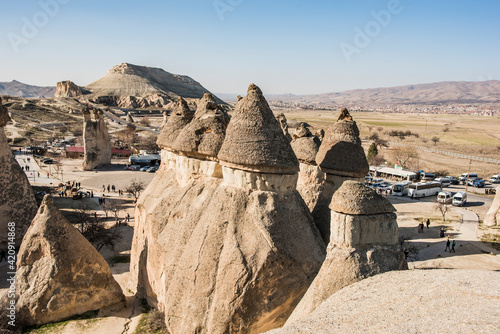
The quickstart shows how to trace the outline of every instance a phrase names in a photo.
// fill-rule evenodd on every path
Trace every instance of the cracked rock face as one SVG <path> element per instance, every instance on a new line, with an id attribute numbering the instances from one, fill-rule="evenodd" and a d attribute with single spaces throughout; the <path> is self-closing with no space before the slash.
<path id="1" fill-rule="evenodd" d="M 393 270 L 407 269 L 407 264 L 403 253 L 398 243 L 398 227 L 395 209 L 388 200 L 365 186 L 361 182 L 347 180 L 333 195 L 330 208 L 332 209 L 331 220 L 331 235 L 326 258 L 317 276 L 295 310 L 287 321 L 287 325 L 313 312 L 319 305 L 333 294 L 344 287 L 370 276 Z"/>
<path id="2" fill-rule="evenodd" d="M 66 220 L 55 206 L 50 195 L 46 195 L 32 223 L 23 240 L 18 256 L 16 280 L 17 308 L 19 318 L 27 325 L 39 325 L 64 320 L 70 317 L 118 303 L 124 302 L 124 296 L 120 287 L 113 277 L 106 261 L 88 241 Z"/>
<path id="3" fill-rule="evenodd" d="M 83 165 L 83 170 L 91 170 L 111 163 L 111 143 L 104 117 L 101 110 L 91 110 L 87 109 L 83 111 L 84 119 L 84 127 L 83 131 L 84 151 L 85 153 Z"/>
<path id="4" fill-rule="evenodd" d="M 498 189 L 496 194 L 491 206 L 486 215 L 484 219 L 484 224 L 488 226 L 493 226 L 500 225 L 500 189 Z"/>
<path id="5" fill-rule="evenodd" d="M 61 82 L 57 82 L 56 91 L 54 97 L 58 98 L 59 97 L 75 97 L 80 96 L 83 94 L 81 89 L 75 84 L 71 81 L 63 81 Z"/>
<path id="6" fill-rule="evenodd" d="M 20 244 L 23 237 L 37 211 L 37 206 L 31 186 L 26 175 L 21 169 L 10 148 L 4 129 L 4 127 L 10 119 L 7 109 L 3 105 L 0 97 L 0 196 L 0 249 L 7 249 L 8 241 L 8 231 L 9 223 L 14 223 L 16 235 L 15 240 L 16 247 Z"/>
<path id="7" fill-rule="evenodd" d="M 139 199 L 136 208 L 136 225 L 132 247 L 131 264 L 132 288 L 165 313 L 165 322 L 170 333 L 257 333 L 281 326 L 305 292 L 318 270 L 324 257 L 324 246 L 304 202 L 295 189 L 297 174 L 256 172 L 248 170 L 246 161 L 241 167 L 233 163 L 229 166 L 218 160 L 181 155 L 168 149 L 163 149 L 161 166 L 150 185 Z M 251 128 L 257 137 L 264 133 L 275 133 L 283 138 L 277 140 L 289 145 L 276 120 L 273 129 L 262 125 Z M 269 164 L 260 158 L 261 167 L 273 169 L 276 159 L 271 158 Z M 258 114 L 263 112 L 257 104 L 247 112 Z M 229 122 L 228 129 L 233 121 L 239 122 L 237 113 Z M 222 146 L 229 145 L 227 135 Z M 265 111 L 265 117 L 275 117 Z M 251 133 L 244 126 L 237 127 Z M 247 97 L 239 101 L 244 105 Z M 294 161 L 291 156 L 284 161 Z"/>

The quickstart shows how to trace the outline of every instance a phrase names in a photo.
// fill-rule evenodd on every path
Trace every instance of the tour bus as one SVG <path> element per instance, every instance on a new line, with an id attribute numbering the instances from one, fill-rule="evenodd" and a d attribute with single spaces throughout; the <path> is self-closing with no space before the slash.
<path id="1" fill-rule="evenodd" d="M 393 185 L 392 190 L 392 195 L 397 196 L 406 196 L 408 193 L 409 185 L 412 183 L 409 181 L 405 181 L 407 182 L 404 182 Z"/>
<path id="2" fill-rule="evenodd" d="M 411 184 L 409 185 L 408 196 L 415 198 L 429 196 L 437 195 L 438 193 L 442 191 L 441 183 L 439 182 L 427 182 L 425 183 L 421 182 L 419 183 Z"/>

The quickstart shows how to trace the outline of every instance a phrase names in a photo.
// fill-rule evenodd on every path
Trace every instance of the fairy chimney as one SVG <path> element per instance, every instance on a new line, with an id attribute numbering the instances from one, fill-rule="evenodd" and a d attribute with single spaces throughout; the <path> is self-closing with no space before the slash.
<path id="1" fill-rule="evenodd" d="M 164 149 L 168 149 L 172 146 L 181 130 L 191 121 L 193 117 L 193 113 L 191 112 L 187 103 L 183 98 L 179 98 L 179 99 L 172 112 L 168 118 L 168 121 L 163 128 L 157 140 L 157 144 L 160 148 Z"/>
<path id="2" fill-rule="evenodd" d="M 497 190 L 496 195 L 489 210 L 488 211 L 484 219 L 484 224 L 487 226 L 493 226 L 500 225 L 500 188 L 498 189 Z"/>
<path id="3" fill-rule="evenodd" d="M 333 194 L 346 180 L 364 180 L 364 176 L 368 173 L 369 169 L 368 163 L 363 149 L 359 135 L 359 129 L 346 108 L 342 108 L 338 121 L 329 128 L 327 130 L 324 138 L 316 156 L 316 162 L 320 169 L 326 174 L 326 178 L 322 192 L 319 194 L 317 202 L 312 212 L 315 222 L 319 229 L 326 244 L 329 241 L 330 215 L 329 205 Z"/>
<path id="4" fill-rule="evenodd" d="M 287 324 L 304 317 L 315 310 L 319 305 L 333 294 L 344 287 L 370 276 L 393 270 L 399 270 L 408 269 L 404 254 L 398 242 L 398 228 L 396 210 L 388 200 L 358 181 L 346 180 L 333 196 L 331 202 L 331 230 L 330 241 L 327 248 L 327 256 L 318 274 L 308 290 L 288 320 Z"/>
<path id="5" fill-rule="evenodd" d="M 83 170 L 87 171 L 107 165 L 111 164 L 111 143 L 110 138 L 104 118 L 102 110 L 85 108 L 83 112 L 84 120 L 83 138 L 84 144 L 84 153 Z"/>
<path id="6" fill-rule="evenodd" d="M 24 238 L 18 255 L 16 279 L 16 288 L 18 317 L 23 320 L 25 325 L 38 325 L 61 321 L 86 312 L 100 309 L 118 303 L 123 303 L 125 299 L 120 286 L 113 277 L 107 263 L 95 248 L 66 220 L 55 206 L 51 195 L 46 195 L 33 221 Z"/>

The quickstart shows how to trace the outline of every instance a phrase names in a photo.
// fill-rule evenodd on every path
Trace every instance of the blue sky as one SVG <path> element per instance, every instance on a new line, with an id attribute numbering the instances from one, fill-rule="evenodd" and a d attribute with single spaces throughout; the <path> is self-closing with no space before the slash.
<path id="1" fill-rule="evenodd" d="M 71 80 L 82 86 L 95 81 L 113 66 L 124 62 L 161 68 L 173 73 L 189 75 L 213 92 L 244 94 L 249 83 L 256 83 L 268 94 L 292 93 L 297 94 L 322 93 L 354 89 L 455 80 L 473 81 L 500 78 L 500 1 L 432 0 L 383 0 L 379 1 L 299 0 L 163 0 L 143 1 L 121 0 L 37 0 L 3 2 L 0 23 L 0 81 L 16 80 L 37 85 L 55 85 L 56 81 Z M 36 31 L 27 29 L 32 24 Z"/>

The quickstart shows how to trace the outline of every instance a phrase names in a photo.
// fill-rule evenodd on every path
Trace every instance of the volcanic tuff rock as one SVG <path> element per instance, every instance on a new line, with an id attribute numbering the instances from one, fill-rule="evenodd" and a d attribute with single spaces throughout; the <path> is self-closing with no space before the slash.
<path id="1" fill-rule="evenodd" d="M 500 316 L 500 272 L 476 270 L 459 270 L 434 269 L 428 270 L 393 271 L 374 276 L 353 284 L 335 293 L 308 316 L 279 329 L 269 332 L 269 334 L 293 334 L 372 333 L 380 334 L 393 333 L 429 333 L 448 334 L 451 330 L 455 333 L 498 333 L 498 320 Z"/>
<path id="2" fill-rule="evenodd" d="M 292 138 L 289 132 L 287 120 L 284 114 L 282 113 L 278 115 L 277 114 L 276 118 L 278 121 L 285 136 L 290 143 L 292 140 Z"/>
<path id="3" fill-rule="evenodd" d="M 57 83 L 56 91 L 54 95 L 54 97 L 58 98 L 59 97 L 75 97 L 79 96 L 83 94 L 82 90 L 75 84 L 71 81 L 63 81 Z"/>
<path id="4" fill-rule="evenodd" d="M 26 325 L 37 325 L 60 321 L 85 312 L 102 308 L 117 303 L 124 302 L 124 296 L 120 287 L 113 277 L 108 265 L 104 259 L 90 243 L 66 220 L 55 206 L 50 195 L 46 195 L 38 212 L 24 238 L 18 256 L 16 280 L 16 288 L 18 316 Z"/>
<path id="5" fill-rule="evenodd" d="M 83 164 L 83 170 L 91 170 L 111 163 L 111 143 L 104 118 L 102 110 L 100 110 L 85 108 L 83 112 L 84 120 L 83 138 L 84 144 L 84 150 L 85 154 Z"/>
<path id="6" fill-rule="evenodd" d="M 500 188 L 499 188 L 493 201 L 491 206 L 486 215 L 484 219 L 484 224 L 488 226 L 493 226 L 500 225 Z"/>
<path id="7" fill-rule="evenodd" d="M 371 189 L 356 181 L 347 180 L 333 195 L 330 208 L 332 209 L 330 242 L 327 249 L 327 256 L 317 276 L 293 313 L 287 321 L 287 324 L 304 317 L 315 310 L 319 305 L 337 291 L 350 284 L 370 276 L 392 270 L 407 269 L 405 257 L 398 243 L 398 227 L 395 209 L 389 201 Z"/>
<path id="8" fill-rule="evenodd" d="M 172 146 L 183 128 L 190 123 L 193 118 L 193 114 L 189 108 L 187 103 L 184 99 L 180 98 L 179 99 L 171 114 L 168 118 L 157 140 L 157 144 L 160 148 L 165 149 L 172 149 Z"/>
<path id="9" fill-rule="evenodd" d="M 8 223 L 15 223 L 15 230 L 16 234 L 15 241 L 16 247 L 20 244 L 23 236 L 36 213 L 37 207 L 33 191 L 25 173 L 21 169 L 10 148 L 4 129 L 4 127 L 10 119 L 7 110 L 2 104 L 2 100 L 0 97 L 0 232 L 0 249 L 7 249 L 8 237 Z"/>
<path id="10" fill-rule="evenodd" d="M 328 129 L 316 156 L 316 162 L 320 168 L 326 175 L 323 191 L 319 195 L 315 206 L 312 211 L 315 222 L 319 229 L 326 244 L 330 238 L 329 234 L 330 224 L 330 211 L 328 207 L 331 201 L 332 196 L 345 180 L 364 180 L 364 176 L 368 173 L 369 169 L 368 163 L 359 137 L 359 130 L 355 121 L 353 121 L 347 109 L 343 108 L 340 113 L 339 120 Z"/>
<path id="11" fill-rule="evenodd" d="M 323 244 L 306 206 L 295 189 L 296 175 L 291 173 L 294 158 L 284 155 L 293 153 L 277 122 L 257 87 L 253 86 L 248 95 L 240 101 L 243 110 L 237 110 L 228 125 L 227 132 L 233 131 L 232 138 L 226 136 L 222 145 L 229 152 L 243 151 L 256 159 L 260 169 L 273 170 L 271 174 L 249 171 L 247 159 L 241 165 L 221 165 L 214 155 L 217 145 L 210 146 L 211 159 L 204 155 L 201 159 L 172 149 L 167 145 L 162 146 L 162 164 L 155 177 L 138 201 L 136 208 L 136 223 L 131 256 L 132 288 L 165 313 L 165 322 L 170 333 L 256 333 L 281 326 L 298 302 L 317 272 L 324 257 Z M 214 116 L 210 100 L 197 111 L 192 123 L 196 124 L 208 114 L 211 126 L 218 123 L 219 116 Z M 195 131 L 198 127 L 178 121 L 181 115 L 169 120 L 164 130 L 171 134 L 175 133 L 171 121 L 179 125 L 186 136 L 188 131 Z M 282 153 L 259 156 L 255 151 L 263 147 L 270 150 L 282 149 Z M 236 130 L 240 130 L 245 140 L 229 141 L 236 136 Z M 271 139 L 271 143 L 261 145 L 255 138 Z M 276 170 L 284 165 L 288 174 L 279 174 Z M 239 163 L 241 158 L 233 159 L 226 153 L 223 158 Z M 214 137 L 216 143 L 220 137 Z"/>
<path id="12" fill-rule="evenodd" d="M 248 95 L 239 101 L 233 114 L 233 118 L 228 127 L 226 134 L 226 139 L 219 153 L 219 160 L 223 161 L 223 165 L 232 166 L 236 165 L 241 169 L 249 171 L 284 174 L 295 174 L 299 169 L 298 161 L 288 141 L 284 135 L 278 122 L 272 112 L 260 89 L 256 86 L 252 84 L 248 90 Z M 259 129 L 258 133 L 255 129 Z"/>

